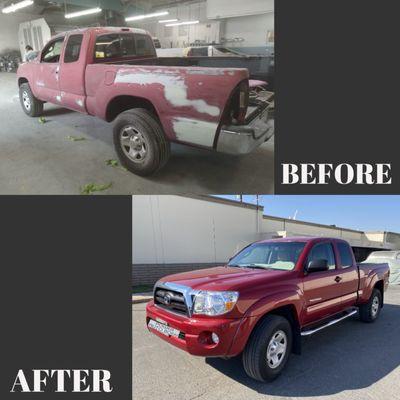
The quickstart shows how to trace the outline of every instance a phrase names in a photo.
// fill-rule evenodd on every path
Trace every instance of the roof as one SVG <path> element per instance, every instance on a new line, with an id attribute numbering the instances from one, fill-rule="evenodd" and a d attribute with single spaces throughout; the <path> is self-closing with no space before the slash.
<path id="1" fill-rule="evenodd" d="M 271 219 L 279 221 L 283 221 L 291 223 L 304 224 L 312 226 L 341 230 L 356 233 L 364 233 L 363 231 L 347 228 L 340 227 L 335 225 L 330 225 L 318 223 L 311 222 L 307 221 L 290 219 L 282 217 L 273 216 L 264 214 L 263 217 L 265 219 Z"/>
<path id="2" fill-rule="evenodd" d="M 327 237 L 321 237 L 317 236 L 313 237 L 300 236 L 296 237 L 278 238 L 271 239 L 267 239 L 260 241 L 256 242 L 258 243 L 262 243 L 281 242 L 317 242 L 330 240 L 331 241 L 336 241 L 345 242 L 345 240 L 339 238 Z"/>
<path id="3" fill-rule="evenodd" d="M 59 37 L 67 35 L 65 34 L 78 33 L 83 33 L 89 31 L 93 31 L 97 34 L 103 34 L 121 32 L 127 32 L 150 35 L 149 34 L 146 30 L 137 28 L 123 27 L 110 27 L 106 26 L 108 27 L 90 27 L 74 29 L 63 32 L 56 35 L 53 37 Z"/>

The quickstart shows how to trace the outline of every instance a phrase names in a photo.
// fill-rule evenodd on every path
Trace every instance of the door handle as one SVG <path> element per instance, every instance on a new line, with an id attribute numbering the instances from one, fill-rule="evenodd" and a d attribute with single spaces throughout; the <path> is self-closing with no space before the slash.
<path id="1" fill-rule="evenodd" d="M 335 280 L 338 284 L 342 279 L 340 276 L 336 276 L 335 279 Z"/>

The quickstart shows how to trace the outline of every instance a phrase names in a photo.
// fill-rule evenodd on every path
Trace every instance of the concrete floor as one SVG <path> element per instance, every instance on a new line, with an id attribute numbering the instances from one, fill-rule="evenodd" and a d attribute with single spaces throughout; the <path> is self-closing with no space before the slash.
<path id="1" fill-rule="evenodd" d="M 82 186 L 89 183 L 104 184 L 112 183 L 112 187 L 102 194 L 165 194 L 188 193 L 198 194 L 273 193 L 273 140 L 266 143 L 251 155 L 236 157 L 219 154 L 178 145 L 173 145 L 171 158 L 165 169 L 152 178 L 142 178 L 125 171 L 105 165 L 107 160 L 117 158 L 112 142 L 112 125 L 95 118 L 46 104 L 43 116 L 49 121 L 42 125 L 37 118 L 29 118 L 22 111 L 19 102 L 15 74 L 0 73 L 0 194 L 79 194 Z M 84 137 L 88 140 L 73 142 L 67 139 L 68 136 Z"/>
<path id="2" fill-rule="evenodd" d="M 133 399 L 138 400 L 190 400 L 194 399 L 209 400 L 219 399 L 234 400 L 306 399 L 343 400 L 367 400 L 400 399 L 400 284 L 389 288 L 385 295 L 385 305 L 378 320 L 372 324 L 361 323 L 357 317 L 351 318 L 303 340 L 303 355 L 291 355 L 287 365 L 281 376 L 272 383 L 261 383 L 248 378 L 243 369 L 240 358 L 225 360 L 213 358 L 207 359 L 192 356 L 170 345 L 147 331 L 145 324 L 145 304 L 133 304 Z"/>

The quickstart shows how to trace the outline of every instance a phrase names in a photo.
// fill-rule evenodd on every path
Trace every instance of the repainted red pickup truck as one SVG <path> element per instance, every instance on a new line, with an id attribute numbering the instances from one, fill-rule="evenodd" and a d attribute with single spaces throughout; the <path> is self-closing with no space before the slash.
<path id="1" fill-rule="evenodd" d="M 348 243 L 340 239 L 318 238 L 290 238 L 269 240 L 251 244 L 236 255 L 224 266 L 167 276 L 156 283 L 154 289 L 154 299 L 147 304 L 147 325 L 149 330 L 168 342 L 194 355 L 209 357 L 233 357 L 242 353 L 244 369 L 250 377 L 260 381 L 267 381 L 276 378 L 284 367 L 291 352 L 301 354 L 301 336 L 307 336 L 357 313 L 363 322 L 375 322 L 383 305 L 384 294 L 389 282 L 389 268 L 387 264 L 356 264 L 352 250 Z"/>
<path id="2" fill-rule="evenodd" d="M 139 175 L 150 175 L 164 166 L 170 156 L 170 141 L 232 154 L 247 154 L 270 138 L 274 132 L 274 112 L 273 93 L 265 90 L 265 82 L 250 81 L 248 69 L 198 67 L 194 58 L 158 58 L 150 35 L 145 31 L 137 29 L 102 27 L 76 30 L 57 35 L 48 43 L 34 61 L 22 64 L 18 70 L 18 81 L 21 105 L 26 114 L 33 117 L 41 115 L 44 102 L 54 103 L 70 109 L 96 116 L 109 122 L 114 121 L 114 144 L 122 164 L 131 171 Z"/>

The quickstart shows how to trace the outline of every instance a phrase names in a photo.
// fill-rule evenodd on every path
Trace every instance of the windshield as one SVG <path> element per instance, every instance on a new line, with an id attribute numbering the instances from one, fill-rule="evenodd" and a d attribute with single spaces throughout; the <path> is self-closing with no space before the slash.
<path id="1" fill-rule="evenodd" d="M 261 268 L 266 269 L 289 270 L 293 270 L 303 249 L 305 246 L 305 242 L 295 242 L 275 243 L 272 242 L 268 243 L 256 243 L 249 246 L 244 249 L 233 258 L 232 258 L 228 264 L 229 266 L 234 267 Z"/>

